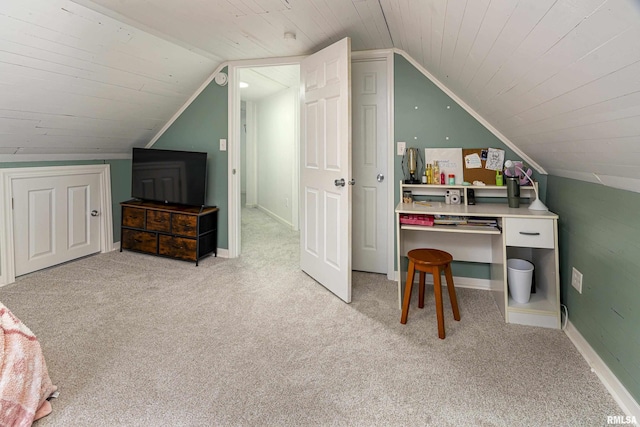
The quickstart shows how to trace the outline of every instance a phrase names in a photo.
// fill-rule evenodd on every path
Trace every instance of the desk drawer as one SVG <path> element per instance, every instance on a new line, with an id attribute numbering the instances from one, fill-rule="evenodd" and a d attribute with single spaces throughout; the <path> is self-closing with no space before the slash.
<path id="1" fill-rule="evenodd" d="M 505 218 L 506 245 L 510 246 L 538 248 L 549 248 L 551 249 L 555 247 L 554 228 L 554 220 L 550 219 L 509 218 Z"/>

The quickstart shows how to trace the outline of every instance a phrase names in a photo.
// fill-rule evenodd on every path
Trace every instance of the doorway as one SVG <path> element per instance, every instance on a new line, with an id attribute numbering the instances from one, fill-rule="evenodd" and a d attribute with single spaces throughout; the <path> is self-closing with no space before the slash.
<path id="1" fill-rule="evenodd" d="M 250 213 L 253 222 L 260 215 L 266 215 L 294 231 L 298 231 L 298 221 L 299 115 L 299 64 L 239 68 L 238 73 L 238 85 L 240 97 L 240 194 L 241 204 L 239 224 L 240 228 L 240 253 L 242 253 L 242 236 L 247 231 L 243 217 Z"/>
<path id="2" fill-rule="evenodd" d="M 256 142 L 260 137 L 254 133 L 261 131 L 257 106 L 261 97 L 253 97 L 247 89 L 253 88 L 257 92 L 261 86 L 258 80 L 252 83 L 257 73 L 267 77 L 268 85 L 277 84 L 280 79 L 278 75 L 292 65 L 299 74 L 299 64 L 303 57 L 247 61 L 229 66 L 230 85 L 229 92 L 229 104 L 231 110 L 229 116 L 229 168 L 230 172 L 229 201 L 229 257 L 235 257 L 241 255 L 242 213 L 243 207 L 258 208 L 260 193 L 260 166 L 257 162 L 259 154 Z M 377 118 L 384 125 L 377 138 L 382 154 L 377 156 L 374 180 L 382 173 L 387 190 L 382 197 L 382 208 L 376 207 L 372 209 L 385 211 L 387 215 L 374 219 L 380 225 L 376 228 L 383 231 L 375 236 L 375 244 L 387 249 L 386 261 L 378 272 L 385 273 L 390 280 L 395 280 L 394 258 L 392 254 L 394 245 L 393 210 L 393 107 L 393 53 L 389 51 L 377 51 L 373 52 L 352 52 L 353 61 L 371 60 L 378 65 L 383 64 L 386 71 L 385 75 L 378 74 L 379 81 L 385 88 L 386 105 L 377 107 L 386 111 Z M 276 209 L 291 208 L 291 220 L 283 221 L 295 230 L 299 230 L 298 217 L 298 192 L 299 171 L 297 165 L 289 175 L 292 179 L 291 183 L 272 184 L 270 189 L 276 191 L 270 209 L 275 216 L 281 216 Z M 299 140 L 299 100 L 296 99 L 295 146 L 292 157 L 298 161 L 300 157 Z M 284 192 L 284 188 L 292 189 L 289 200 Z M 370 234 L 358 240 L 372 242 Z M 354 175 L 357 173 L 358 163 L 354 156 Z M 359 73 L 370 81 L 371 73 Z M 240 81 L 249 84 L 246 88 L 239 88 Z M 280 91 L 294 84 L 285 85 L 280 84 Z M 363 123 L 354 123 L 354 136 L 357 132 L 355 128 Z M 293 96 L 298 99 L 298 90 L 296 86 Z M 359 150 L 364 155 L 371 151 Z M 358 144 L 354 137 L 353 143 Z M 359 84 L 357 80 L 352 84 Z"/>

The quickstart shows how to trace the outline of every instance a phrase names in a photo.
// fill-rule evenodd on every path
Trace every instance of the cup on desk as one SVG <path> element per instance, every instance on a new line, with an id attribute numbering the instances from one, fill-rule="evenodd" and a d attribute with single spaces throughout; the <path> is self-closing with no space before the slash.
<path id="1" fill-rule="evenodd" d="M 520 192 L 519 177 L 506 177 L 507 190 L 508 206 L 511 208 L 519 208 L 520 198 Z"/>

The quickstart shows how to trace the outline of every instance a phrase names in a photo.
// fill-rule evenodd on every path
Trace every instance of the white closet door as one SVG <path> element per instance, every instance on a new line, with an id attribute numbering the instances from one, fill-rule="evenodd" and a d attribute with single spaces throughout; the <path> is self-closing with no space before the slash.
<path id="1" fill-rule="evenodd" d="M 387 93 L 387 62 L 382 60 L 370 60 L 368 61 L 354 61 L 352 67 L 353 127 L 353 170 L 355 181 L 353 192 L 353 250 L 352 266 L 354 270 L 387 274 L 387 247 L 388 223 L 390 211 L 388 207 L 388 189 L 390 180 L 387 176 L 388 118 Z"/>
<path id="2" fill-rule="evenodd" d="M 100 251 L 100 222 L 98 216 L 101 212 L 100 179 L 98 174 L 75 175 L 17 179 L 12 180 L 12 187 L 14 227 L 15 271 L 16 276 L 22 275 Z"/>

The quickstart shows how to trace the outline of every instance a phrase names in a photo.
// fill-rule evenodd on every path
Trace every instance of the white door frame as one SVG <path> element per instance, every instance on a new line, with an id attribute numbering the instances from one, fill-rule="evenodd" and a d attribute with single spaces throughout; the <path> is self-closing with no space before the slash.
<path id="1" fill-rule="evenodd" d="M 388 111 L 387 118 L 387 139 L 388 143 L 387 152 L 387 163 L 383 172 L 388 185 L 387 192 L 387 209 L 389 209 L 387 220 L 387 279 L 397 281 L 396 275 L 395 260 L 395 239 L 394 235 L 395 229 L 395 209 L 394 196 L 395 192 L 394 161 L 395 160 L 394 147 L 394 51 L 390 49 L 378 49 L 380 50 L 360 51 L 351 52 L 352 59 L 359 60 L 369 60 L 382 59 L 386 61 L 387 81 L 387 107 Z"/>
<path id="2" fill-rule="evenodd" d="M 240 70 L 244 68 L 252 68 L 266 66 L 299 65 L 304 56 L 275 58 L 235 61 L 229 62 L 228 69 L 228 143 L 227 147 L 228 153 L 228 204 L 229 208 L 228 221 L 228 258 L 234 258 L 239 256 L 241 252 L 241 156 L 240 150 L 241 136 L 240 132 L 241 122 L 240 104 L 241 100 L 238 84 L 240 80 Z M 298 183 L 298 168 L 294 168 L 294 183 Z M 293 154 L 299 157 L 298 147 Z M 292 199 L 292 210 L 296 202 Z M 299 139 L 298 131 L 295 139 Z M 297 208 L 293 211 L 297 212 Z"/>
<path id="3" fill-rule="evenodd" d="M 289 65 L 299 65 L 304 56 L 297 57 L 277 58 L 236 61 L 229 62 L 228 69 L 229 82 L 228 89 L 228 127 L 229 131 L 228 140 L 228 203 L 229 207 L 228 228 L 228 244 L 229 258 L 240 256 L 240 235 L 241 231 L 240 216 L 241 192 L 240 179 L 240 159 L 239 145 L 241 140 L 240 129 L 240 91 L 237 85 L 240 69 L 264 66 Z M 394 179 L 394 89 L 394 52 L 391 48 L 366 51 L 351 51 L 352 59 L 362 60 L 371 59 L 385 59 L 387 64 L 388 130 L 388 159 L 385 175 L 389 179 L 388 204 L 391 213 L 388 217 L 388 232 L 387 243 L 389 252 L 387 274 L 388 280 L 396 280 L 394 248 L 395 248 L 394 205 L 395 186 Z M 299 156 L 299 148 L 294 155 Z"/>
<path id="4" fill-rule="evenodd" d="M 111 192 L 110 164 L 98 164 L 96 165 L 35 167 L 4 169 L 0 170 L 0 201 L 1 205 L 0 214 L 0 286 L 6 285 L 15 282 L 15 258 L 14 249 L 12 195 L 12 183 L 13 179 L 37 178 L 56 176 L 83 175 L 88 174 L 98 174 L 100 179 L 101 203 L 99 219 L 100 223 L 100 253 L 111 252 L 114 246 L 113 241 L 112 203 Z"/>
<path id="5" fill-rule="evenodd" d="M 246 127 L 245 131 L 246 135 L 246 164 L 247 170 L 245 174 L 246 180 L 246 203 L 247 207 L 257 207 L 258 194 L 257 193 L 257 140 L 256 127 L 257 123 L 256 118 L 256 104 L 251 101 L 246 101 Z"/>

